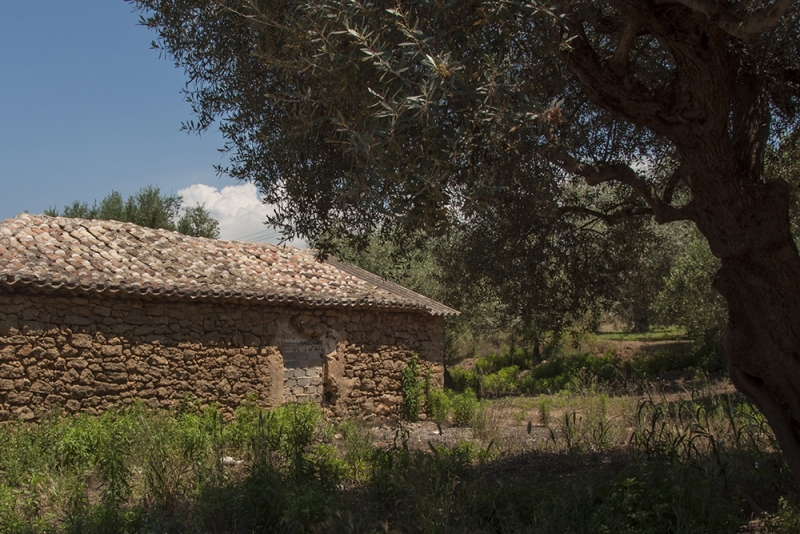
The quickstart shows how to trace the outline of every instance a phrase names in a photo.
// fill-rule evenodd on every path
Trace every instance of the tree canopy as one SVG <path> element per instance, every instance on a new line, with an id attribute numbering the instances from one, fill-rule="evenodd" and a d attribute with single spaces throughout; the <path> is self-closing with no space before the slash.
<path id="1" fill-rule="evenodd" d="M 113 220 L 132 223 L 152 228 L 161 228 L 197 237 L 219 238 L 219 224 L 201 204 L 188 208 L 181 214 L 183 200 L 180 196 L 162 194 L 159 187 L 146 186 L 124 200 L 119 192 L 113 191 L 101 200 L 99 204 L 95 201 L 90 207 L 86 202 L 77 201 L 65 206 L 60 214 L 65 217 L 92 219 Z M 46 213 L 53 216 L 58 216 L 57 208 L 49 208 Z"/>
<path id="2" fill-rule="evenodd" d="M 476 209 L 494 200 L 501 189 L 513 187 L 516 176 L 588 177 L 593 184 L 613 180 L 633 186 L 639 194 L 619 209 L 658 212 L 660 220 L 690 218 L 690 210 L 670 205 L 675 190 L 687 187 L 678 146 L 697 144 L 699 131 L 688 139 L 685 126 L 718 117 L 739 129 L 728 139 L 739 163 L 758 172 L 767 144 L 777 142 L 796 121 L 797 87 L 797 8 L 789 1 L 769 20 L 770 38 L 755 40 L 756 30 L 744 41 L 715 17 L 677 2 L 368 2 L 219 0 L 143 0 L 134 3 L 149 15 L 143 22 L 160 32 L 156 45 L 174 57 L 190 78 L 186 93 L 198 118 L 186 126 L 200 131 L 218 119 L 233 156 L 230 175 L 258 182 L 270 202 L 281 206 L 274 219 L 291 231 L 313 239 L 331 224 L 357 230 L 378 226 L 437 224 L 454 211 Z M 636 173 L 643 164 L 672 172 Z M 760 109 L 749 110 L 753 90 L 759 93 Z M 767 20 L 763 11 L 752 11 L 753 20 Z M 703 57 L 704 47 L 721 57 Z"/>
<path id="3" fill-rule="evenodd" d="M 457 225 L 515 227 L 519 207 L 542 216 L 535 229 L 520 227 L 532 239 L 557 227 L 560 217 L 578 217 L 610 227 L 632 217 L 651 215 L 657 222 L 692 221 L 721 262 L 714 283 L 730 310 L 725 345 L 734 385 L 755 401 L 768 417 L 796 478 L 800 483 L 800 374 L 800 329 L 800 258 L 791 236 L 789 186 L 764 164 L 796 146 L 800 116 L 800 2 L 794 0 L 496 1 L 351 0 L 135 0 L 145 23 L 159 33 L 154 45 L 172 57 L 188 76 L 186 91 L 197 118 L 185 126 L 201 131 L 217 120 L 233 157 L 225 173 L 258 183 L 267 201 L 279 205 L 271 222 L 310 239 L 334 233 L 407 232 L 421 228 L 441 230 Z"/>

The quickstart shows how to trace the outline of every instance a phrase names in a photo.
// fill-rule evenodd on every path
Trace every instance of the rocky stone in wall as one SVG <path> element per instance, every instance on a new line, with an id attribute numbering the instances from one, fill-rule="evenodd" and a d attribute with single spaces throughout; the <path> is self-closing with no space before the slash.
<path id="1" fill-rule="evenodd" d="M 265 409 L 286 402 L 312 400 L 329 406 L 337 415 L 352 412 L 390 416 L 398 411 L 401 371 L 415 351 L 431 366 L 435 381 L 442 373 L 443 319 L 418 313 L 382 312 L 348 309 L 296 309 L 264 304 L 220 303 L 185 301 L 120 299 L 102 296 L 78 297 L 0 292 L 0 420 L 34 418 L 37 411 L 58 405 L 70 412 L 98 413 L 110 407 L 140 399 L 153 407 L 173 407 L 186 396 L 218 404 L 228 415 L 250 394 Z"/>

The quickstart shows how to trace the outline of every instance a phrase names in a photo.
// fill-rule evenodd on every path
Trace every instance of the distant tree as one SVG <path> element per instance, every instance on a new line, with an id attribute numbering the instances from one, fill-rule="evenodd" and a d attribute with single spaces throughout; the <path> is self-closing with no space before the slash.
<path id="1" fill-rule="evenodd" d="M 567 188 L 562 184 L 548 192 L 540 191 L 543 181 L 521 182 L 501 193 L 503 202 L 477 210 L 452 225 L 447 246 L 438 248 L 437 254 L 443 268 L 443 282 L 453 306 L 496 302 L 495 310 L 501 323 L 532 343 L 535 353 L 543 341 L 578 323 L 586 327 L 595 326 L 601 314 L 622 302 L 625 308 L 649 308 L 647 289 L 637 290 L 633 282 L 637 278 L 660 282 L 659 273 L 653 270 L 650 252 L 658 247 L 661 240 L 653 225 L 646 220 L 635 218 L 597 217 L 611 206 L 624 202 L 628 192 L 623 188 L 601 190 L 589 188 L 577 181 Z"/>
<path id="2" fill-rule="evenodd" d="M 132 195 L 125 201 L 119 192 L 113 191 L 101 200 L 98 206 L 97 200 L 90 206 L 85 202 L 76 201 L 64 207 L 61 213 L 63 217 L 90 219 L 113 220 L 132 223 L 147 227 L 165 229 L 199 237 L 217 238 L 219 234 L 219 224 L 202 205 L 188 208 L 181 217 L 182 197 L 175 195 L 164 195 L 157 186 L 148 185 Z M 50 207 L 44 213 L 53 216 L 58 216 L 57 208 Z"/>
<path id="3" fill-rule="evenodd" d="M 636 234 L 626 233 L 625 235 L 617 234 L 618 238 L 624 240 L 625 244 L 618 247 L 615 252 L 626 256 L 628 263 L 622 269 L 618 276 L 619 284 L 615 289 L 614 294 L 610 299 L 614 302 L 610 309 L 615 318 L 621 320 L 632 332 L 648 332 L 653 324 L 663 324 L 655 306 L 656 297 L 663 288 L 672 267 L 685 251 L 681 247 L 680 228 L 675 225 L 659 226 L 651 222 L 642 225 Z M 706 291 L 712 291 L 709 285 Z"/>
<path id="4" fill-rule="evenodd" d="M 791 232 L 796 243 L 800 243 L 800 131 L 785 139 L 780 150 L 773 151 L 768 154 L 766 166 L 766 173 L 771 178 L 785 181 L 789 186 L 792 193 L 789 209 L 789 217 Z"/>
<path id="5" fill-rule="evenodd" d="M 203 204 L 199 204 L 186 210 L 179 220 L 177 226 L 177 231 L 184 234 L 197 237 L 219 238 L 219 224 L 217 220 L 212 217 Z"/>
<path id="6" fill-rule="evenodd" d="M 182 202 L 182 197 L 174 195 L 162 195 L 158 187 L 146 186 L 128 198 L 124 207 L 124 215 L 125 221 L 152 228 L 161 228 L 176 231 L 176 225 L 175 221 L 178 216 Z"/>
<path id="7" fill-rule="evenodd" d="M 721 296 L 711 288 L 711 282 L 720 265 L 719 260 L 712 255 L 707 244 L 693 227 L 682 226 L 673 228 L 682 234 L 677 240 L 680 244 L 681 253 L 675 256 L 660 290 L 654 299 L 653 308 L 661 324 L 676 325 L 685 328 L 690 336 L 696 338 L 721 333 L 725 325 L 726 311 L 725 303 Z"/>
<path id="8" fill-rule="evenodd" d="M 125 207 L 125 203 L 121 194 L 117 191 L 113 191 L 104 198 L 101 202 L 95 218 L 106 220 L 126 220 Z M 152 185 L 144 189 L 152 189 Z"/>

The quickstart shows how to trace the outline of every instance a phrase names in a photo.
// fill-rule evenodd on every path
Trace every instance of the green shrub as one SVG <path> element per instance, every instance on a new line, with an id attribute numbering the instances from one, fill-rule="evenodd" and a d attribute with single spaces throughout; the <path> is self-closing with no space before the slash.
<path id="1" fill-rule="evenodd" d="M 528 374 L 520 379 L 518 385 L 519 389 L 534 395 L 550 394 L 569 389 L 574 389 L 576 377 L 602 384 L 612 385 L 624 378 L 624 368 L 622 360 L 613 352 L 608 352 L 602 355 L 598 356 L 580 352 L 573 352 L 551 358 L 537 366 Z"/>
<path id="2" fill-rule="evenodd" d="M 518 382 L 519 368 L 516 364 L 511 366 L 502 368 L 496 372 L 483 377 L 482 382 L 482 391 L 484 396 L 498 396 L 507 395 L 518 391 Z"/>
<path id="3" fill-rule="evenodd" d="M 412 422 L 417 421 L 422 404 L 422 388 L 419 377 L 419 358 L 417 354 L 413 354 L 406 368 L 401 371 L 401 386 L 403 401 L 404 415 L 407 420 Z"/>
<path id="4" fill-rule="evenodd" d="M 478 401 L 474 392 L 471 388 L 467 388 L 463 393 L 454 393 L 451 397 L 450 401 L 453 417 L 453 424 L 456 426 L 471 426 L 474 420 L 478 407 Z"/>
<path id="5" fill-rule="evenodd" d="M 452 367 L 449 371 L 455 385 L 454 390 L 457 391 L 462 392 L 469 388 L 476 390 L 480 390 L 481 384 L 480 376 L 473 370 L 469 370 L 459 367 Z"/>
<path id="6" fill-rule="evenodd" d="M 428 394 L 427 402 L 428 416 L 435 422 L 441 424 L 446 423 L 451 407 L 451 403 L 450 399 L 444 390 L 436 388 L 432 388 Z"/>
<path id="7" fill-rule="evenodd" d="M 371 472 L 370 460 L 372 456 L 373 448 L 372 436 L 368 428 L 365 427 L 353 420 L 348 419 L 344 421 L 339 425 L 338 429 L 342 436 L 344 444 L 344 460 L 348 470 L 347 475 L 351 478 L 359 482 L 367 481 Z"/>

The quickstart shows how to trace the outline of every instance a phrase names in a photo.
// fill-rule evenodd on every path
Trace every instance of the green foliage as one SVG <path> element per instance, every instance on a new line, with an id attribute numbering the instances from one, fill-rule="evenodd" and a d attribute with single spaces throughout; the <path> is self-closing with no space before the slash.
<path id="1" fill-rule="evenodd" d="M 458 427 L 471 427 L 475 429 L 484 423 L 482 419 L 482 406 L 475 393 L 470 387 L 460 393 L 455 391 L 432 388 L 426 397 L 426 406 L 429 419 L 441 425 L 449 422 Z"/>
<path id="2" fill-rule="evenodd" d="M 186 209 L 184 213 L 178 221 L 176 230 L 183 234 L 198 237 L 205 237 L 215 239 L 219 237 L 219 224 L 217 220 L 212 217 L 202 204 Z"/>
<path id="3" fill-rule="evenodd" d="M 129 197 L 125 204 L 124 215 L 126 221 L 152 228 L 164 228 L 170 230 L 175 230 L 175 221 L 180 210 L 181 198 L 173 195 L 168 196 L 162 195 L 158 187 L 148 186 L 141 189 L 136 193 Z"/>
<path id="4" fill-rule="evenodd" d="M 132 223 L 151 228 L 161 228 L 180 232 L 191 236 L 215 238 L 219 236 L 219 224 L 202 205 L 188 208 L 179 218 L 182 202 L 181 196 L 161 194 L 160 188 L 150 185 L 139 190 L 125 201 L 119 192 L 113 191 L 101 200 L 99 206 L 96 202 L 91 206 L 84 202 L 75 201 L 70 205 L 64 207 L 60 216 L 74 218 L 112 220 Z M 45 213 L 52 216 L 58 216 L 57 208 L 49 208 Z"/>
<path id="5" fill-rule="evenodd" d="M 479 407 L 479 402 L 474 392 L 471 388 L 467 388 L 463 393 L 453 393 L 450 399 L 450 406 L 452 411 L 453 423 L 456 426 L 470 426 L 474 423 Z"/>
<path id="6" fill-rule="evenodd" d="M 480 390 L 481 381 L 480 377 L 475 370 L 468 370 L 461 367 L 454 367 L 448 370 L 454 382 L 456 391 L 464 391 L 469 388 L 475 390 Z"/>
<path id="7" fill-rule="evenodd" d="M 554 437 L 545 444 L 546 463 L 532 462 L 530 454 L 516 466 L 505 451 L 501 463 L 494 464 L 493 441 L 462 440 L 449 445 L 433 444 L 421 449 L 373 446 L 370 430 L 358 421 L 346 420 L 338 424 L 339 442 L 315 405 L 286 406 L 264 413 L 251 400 L 241 405 L 227 424 L 213 407 L 202 410 L 188 401 L 174 412 L 154 411 L 139 404 L 98 417 L 50 415 L 39 424 L 14 423 L 0 426 L 0 533 L 53 532 L 110 533 L 173 532 L 595 532 L 733 532 L 746 523 L 750 514 L 735 495 L 744 494 L 775 513 L 767 521 L 767 532 L 794 532 L 799 517 L 797 504 L 787 496 L 790 482 L 767 423 L 755 408 L 740 397 L 699 391 L 690 400 L 644 401 L 631 418 L 615 422 L 608 414 L 609 399 L 602 395 L 584 396 L 578 409 L 567 410 L 550 426 Z M 451 394 L 455 418 L 478 429 L 481 407 L 474 393 Z M 630 444 L 603 457 L 618 440 L 610 425 L 635 429 Z M 445 393 L 432 387 L 429 398 Z M 505 476 L 512 464 L 514 476 Z"/>
<path id="8" fill-rule="evenodd" d="M 469 370 L 459 367 L 454 367 L 449 370 L 457 391 L 465 391 L 468 387 L 479 393 L 483 397 L 502 396 L 518 392 L 520 369 L 530 369 L 533 362 L 533 357 L 528 351 L 510 346 L 499 352 L 477 357 L 474 369 Z"/>
<path id="9" fill-rule="evenodd" d="M 685 330 L 675 326 L 667 327 L 653 328 L 648 332 L 616 331 L 618 332 L 603 332 L 596 335 L 597 339 L 619 341 L 636 341 L 641 342 L 664 341 L 677 341 L 685 339 Z"/>
<path id="10" fill-rule="evenodd" d="M 628 13 L 604 3 L 578 2 L 558 7 L 546 2 L 484 2 L 479 9 L 464 9 L 459 4 L 404 2 L 394 5 L 307 0 L 299 3 L 238 2 L 233 4 L 168 0 L 131 1 L 144 14 L 142 23 L 157 31 L 155 46 L 176 60 L 190 81 L 186 89 L 197 118 L 185 127 L 202 132 L 219 119 L 227 147 L 233 154 L 229 175 L 258 182 L 268 202 L 280 205 L 272 221 L 287 224 L 287 231 L 313 238 L 339 226 L 366 236 L 374 229 L 436 227 L 450 216 L 500 210 L 521 183 L 520 204 L 575 184 L 571 178 L 597 172 L 599 162 L 618 162 L 637 169 L 649 161 L 647 184 L 664 204 L 685 199 L 693 182 L 672 173 L 680 165 L 694 163 L 674 147 L 676 139 L 698 134 L 705 124 L 693 120 L 665 126 L 682 105 L 670 91 L 655 91 L 672 83 L 676 92 L 700 102 L 714 89 L 694 77 L 691 68 L 672 58 L 678 45 L 694 51 L 680 28 L 661 26 L 661 17 L 676 17 L 636 5 L 635 17 L 649 21 L 642 31 L 649 36 L 617 49 Z M 797 11 L 792 9 L 759 45 L 733 37 L 704 15 L 685 7 L 678 16 L 707 26 L 705 48 L 728 51 L 724 65 L 703 56 L 705 70 L 741 67 L 729 85 L 741 85 L 752 77 L 752 92 L 767 88 L 764 124 L 773 133 L 794 126 L 796 89 L 783 70 L 796 66 Z M 642 201 L 626 194 L 621 204 L 543 203 L 543 214 L 583 216 L 587 222 L 614 223 L 627 216 L 645 213 Z M 638 69 L 612 74 L 615 68 L 586 58 L 612 57 L 619 50 L 616 61 L 636 63 Z M 729 132 L 723 117 L 718 136 L 757 143 L 743 131 Z M 632 184 L 606 164 L 601 183 Z M 732 100 L 749 110 L 755 104 L 743 95 L 725 92 L 714 97 Z M 639 104 L 643 88 L 654 90 L 647 107 Z M 726 116 L 733 102 L 706 111 Z M 720 16 L 720 20 L 747 16 L 745 12 Z M 553 50 L 580 51 L 575 54 L 553 54 Z M 609 76 L 587 76 L 592 69 Z"/>
<path id="11" fill-rule="evenodd" d="M 138 405 L 105 413 L 100 417 L 81 416 L 73 418 L 54 415 L 39 425 L 16 424 L 0 426 L 0 516 L 9 532 L 48 531 L 59 515 L 49 515 L 33 504 L 47 497 L 36 490 L 47 480 L 59 480 L 60 487 L 48 506 L 61 506 L 67 532 L 111 533 L 140 532 L 144 521 L 153 529 L 175 530 L 177 525 L 220 525 L 226 529 L 243 524 L 248 531 L 261 529 L 300 532 L 327 515 L 336 504 L 329 491 L 341 480 L 341 462 L 321 440 L 328 439 L 330 433 L 319 409 L 312 405 L 284 407 L 265 414 L 248 402 L 237 410 L 233 421 L 226 426 L 215 409 L 198 410 L 187 404 L 174 414 L 154 412 Z M 235 470 L 245 461 L 250 474 L 246 476 Z M 100 492 L 97 498 L 87 495 L 90 486 Z M 131 506 L 133 497 L 143 508 Z M 250 509 L 247 503 L 263 508 Z"/>
<path id="12" fill-rule="evenodd" d="M 794 498 L 781 497 L 779 501 L 779 508 L 777 512 L 767 518 L 765 532 L 772 534 L 791 534 L 800 531 L 800 507 Z"/>
<path id="13" fill-rule="evenodd" d="M 413 422 L 418 419 L 423 400 L 423 393 L 419 375 L 419 358 L 417 354 L 413 354 L 407 365 L 401 372 L 401 389 L 403 400 L 404 415 L 407 420 Z"/>
<path id="14" fill-rule="evenodd" d="M 533 364 L 534 355 L 528 351 L 512 346 L 508 346 L 498 353 L 492 352 L 487 355 L 478 357 L 475 364 L 477 369 L 483 374 L 488 374 L 499 371 L 505 368 L 513 366 L 524 369 L 530 369 Z"/>
<path id="15" fill-rule="evenodd" d="M 615 353 L 610 352 L 597 356 L 582 352 L 570 352 L 566 354 L 558 356 L 544 362 L 536 367 L 520 381 L 519 387 L 532 394 L 538 394 L 553 393 L 573 387 L 582 376 L 595 380 L 599 383 L 611 384 L 621 378 L 622 361 Z"/>
<path id="16" fill-rule="evenodd" d="M 371 459 L 373 451 L 373 440 L 368 428 L 354 420 L 349 419 L 342 422 L 338 427 L 344 442 L 344 458 L 347 468 L 347 477 L 363 483 L 368 480 L 371 473 Z"/>
<path id="17" fill-rule="evenodd" d="M 649 322 L 650 303 L 672 258 L 666 245 L 668 233 L 645 220 L 634 219 L 611 224 L 594 220 L 581 211 L 559 210 L 563 204 L 581 204 L 591 206 L 599 212 L 631 200 L 624 190 L 596 190 L 577 185 L 565 187 L 547 181 L 547 187 L 539 184 L 536 177 L 527 176 L 509 187 L 500 208 L 477 210 L 451 230 L 450 240 L 436 251 L 443 273 L 441 278 L 454 307 L 469 310 L 481 302 L 480 309 L 503 327 L 531 344 L 542 343 L 547 337 L 556 337 L 576 321 L 595 323 L 602 312 L 614 309 L 627 320 L 639 320 L 638 311 L 643 309 L 645 326 Z"/>
<path id="18" fill-rule="evenodd" d="M 502 396 L 518 392 L 518 382 L 519 368 L 516 364 L 511 366 L 505 367 L 494 373 L 484 376 L 482 382 L 482 391 L 484 396 Z"/>
<path id="19" fill-rule="evenodd" d="M 513 348 L 476 358 L 474 368 L 469 370 L 457 366 L 449 370 L 456 391 L 474 390 L 481 398 L 488 398 L 520 394 L 550 394 L 566 391 L 578 393 L 585 389 L 604 388 L 613 390 L 630 383 L 653 380 L 670 372 L 681 372 L 692 378 L 707 374 L 718 375 L 725 372 L 724 360 L 720 334 L 713 332 L 698 340 L 677 339 L 671 342 L 642 347 L 635 358 L 624 360 L 612 349 L 597 355 L 594 335 L 581 342 L 576 338 L 569 343 L 552 344 L 546 352 L 546 360 L 537 363 L 528 352 Z M 635 334 L 636 338 L 644 336 L 649 340 L 649 335 Z M 603 337 L 619 338 L 620 335 Z M 630 338 L 632 334 L 626 334 L 625 339 Z M 674 338 L 675 334 L 670 334 L 668 339 Z"/>
<path id="20" fill-rule="evenodd" d="M 23 520 L 19 516 L 17 510 L 17 500 L 12 487 L 4 485 L 0 485 L 0 533 L 5 534 L 10 534 L 18 532 L 22 530 L 22 524 Z"/>
<path id="21" fill-rule="evenodd" d="M 662 324 L 677 325 L 685 329 L 689 335 L 696 338 L 711 335 L 722 330 L 726 319 L 726 308 L 722 297 L 710 288 L 710 282 L 720 266 L 720 261 L 712 256 L 706 243 L 695 229 L 686 230 L 681 254 L 676 257 L 665 280 L 663 288 L 657 296 L 654 305 Z"/>
<path id="22" fill-rule="evenodd" d="M 543 396 L 538 399 L 537 404 L 540 425 L 546 427 L 550 425 L 551 420 L 552 400 L 547 397 Z"/>
<path id="23" fill-rule="evenodd" d="M 706 336 L 696 341 L 661 345 L 643 349 L 637 358 L 629 364 L 635 375 L 641 379 L 653 379 L 669 371 L 694 371 L 698 373 L 704 373 L 719 374 L 725 371 L 725 363 L 722 345 L 721 332 L 713 331 Z"/>
<path id="24" fill-rule="evenodd" d="M 436 388 L 432 388 L 429 392 L 426 398 L 426 404 L 428 411 L 428 415 L 430 419 L 437 423 L 442 424 L 447 422 L 449 413 L 452 407 L 451 399 L 444 390 Z"/>
<path id="25" fill-rule="evenodd" d="M 772 179 L 781 179 L 787 183 L 791 192 L 791 200 L 789 208 L 790 228 L 796 244 L 800 244 L 800 137 L 796 134 L 783 137 L 779 150 L 772 149 L 768 152 L 766 160 L 766 174 Z"/>

